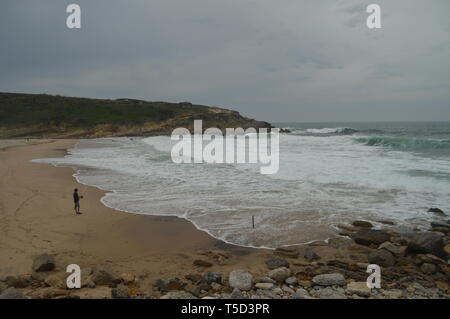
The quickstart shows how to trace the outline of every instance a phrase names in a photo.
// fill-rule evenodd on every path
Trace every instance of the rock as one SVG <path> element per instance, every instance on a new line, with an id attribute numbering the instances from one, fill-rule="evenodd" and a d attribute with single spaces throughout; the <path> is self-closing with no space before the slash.
<path id="1" fill-rule="evenodd" d="M 256 283 L 255 286 L 255 288 L 260 289 L 270 289 L 274 288 L 274 284 L 270 283 Z"/>
<path id="2" fill-rule="evenodd" d="M 299 283 L 298 281 L 299 286 L 307 288 L 311 288 L 312 286 L 312 282 L 307 280 L 299 280 Z"/>
<path id="3" fill-rule="evenodd" d="M 367 228 L 372 228 L 373 226 L 370 222 L 358 220 L 355 221 L 351 224 L 356 227 Z"/>
<path id="4" fill-rule="evenodd" d="M 63 289 L 67 288 L 67 285 L 65 281 L 59 276 L 55 274 L 51 274 L 53 275 L 49 275 L 44 281 L 47 286 L 56 288 Z"/>
<path id="5" fill-rule="evenodd" d="M 282 289 L 278 287 L 274 287 L 272 291 L 276 294 L 278 295 L 282 295 L 283 294 L 283 290 Z"/>
<path id="6" fill-rule="evenodd" d="M 208 267 L 212 267 L 212 263 L 203 260 L 197 259 L 198 260 L 194 260 L 193 264 L 195 265 L 193 266 L 208 268 Z"/>
<path id="7" fill-rule="evenodd" d="M 388 251 L 396 256 L 405 256 L 407 248 L 407 246 L 402 246 L 396 245 L 390 242 L 385 242 L 378 247 L 378 249 L 384 249 Z"/>
<path id="8" fill-rule="evenodd" d="M 356 232 L 356 233 L 352 235 L 353 240 L 358 244 L 363 245 L 369 246 L 372 244 L 379 245 L 387 241 L 390 241 L 390 235 L 384 231 L 378 230 L 365 229 L 361 229 Z"/>
<path id="9" fill-rule="evenodd" d="M 306 290 L 302 288 L 298 288 L 295 293 L 292 297 L 294 299 L 304 299 L 310 296 L 307 290 Z"/>
<path id="10" fill-rule="evenodd" d="M 343 292 L 335 290 L 334 289 L 330 287 L 326 287 L 326 288 L 321 289 L 319 293 L 319 298 L 324 299 L 347 299 L 347 297 Z"/>
<path id="11" fill-rule="evenodd" d="M 316 285 L 325 286 L 343 286 L 347 284 L 347 283 L 343 275 L 338 273 L 334 273 L 330 274 L 323 274 L 313 277 L 312 282 L 316 284 Z"/>
<path id="12" fill-rule="evenodd" d="M 297 278 L 293 276 L 294 277 L 288 277 L 285 281 L 286 284 L 289 285 L 293 286 L 298 284 L 298 280 Z"/>
<path id="13" fill-rule="evenodd" d="M 163 280 L 159 279 L 155 281 L 154 286 L 159 290 L 163 292 L 171 291 L 175 291 L 182 290 L 186 285 L 186 283 L 185 283 L 178 278 L 177 277 L 174 277 Z"/>
<path id="14" fill-rule="evenodd" d="M 172 291 L 161 297 L 160 299 L 199 299 L 187 292 L 183 291 Z"/>
<path id="15" fill-rule="evenodd" d="M 238 288 L 234 288 L 232 292 L 230 297 L 232 298 L 230 299 L 244 299 L 244 295 L 242 293 Z"/>
<path id="16" fill-rule="evenodd" d="M 83 286 L 81 287 L 92 288 L 90 289 L 96 288 L 96 284 L 92 281 L 87 281 L 89 282 L 86 282 L 85 286 Z"/>
<path id="17" fill-rule="evenodd" d="M 417 263 L 428 263 L 438 265 L 446 265 L 447 263 L 446 261 L 442 259 L 431 254 L 419 254 L 415 256 L 417 257 L 416 258 L 419 262 Z"/>
<path id="18" fill-rule="evenodd" d="M 408 251 L 414 253 L 425 253 L 425 254 L 429 253 L 439 257 L 444 257 L 445 253 L 443 249 L 444 247 L 444 242 L 441 236 L 435 233 L 424 233 L 415 235 L 412 239 L 408 246 Z"/>
<path id="19" fill-rule="evenodd" d="M 18 277 L 12 276 L 7 276 L 4 281 L 7 286 L 8 287 L 21 288 L 25 288 L 29 286 L 31 282 L 31 277 L 27 275 L 24 275 L 20 276 L 16 276 Z"/>
<path id="20" fill-rule="evenodd" d="M 223 287 L 221 284 L 214 282 L 212 283 L 211 284 L 211 288 L 212 290 L 218 292 L 216 291 L 220 291 L 224 288 Z"/>
<path id="21" fill-rule="evenodd" d="M 267 283 L 271 283 L 276 284 L 276 281 L 268 277 L 265 276 L 260 278 L 256 281 L 258 282 Z"/>
<path id="22" fill-rule="evenodd" d="M 368 266 L 370 265 L 367 263 L 358 262 L 358 263 L 355 264 L 357 265 L 359 269 L 364 269 L 366 271 Z"/>
<path id="23" fill-rule="evenodd" d="M 113 288 L 111 291 L 111 297 L 114 299 L 130 299 L 129 289 L 126 285 L 122 284 L 120 284 L 116 287 L 118 288 Z"/>
<path id="24" fill-rule="evenodd" d="M 256 293 L 260 298 L 269 299 L 277 299 L 279 298 L 277 294 L 272 290 L 262 289 L 258 289 L 257 288 Z"/>
<path id="25" fill-rule="evenodd" d="M 445 282 L 438 281 L 434 283 L 436 284 L 436 286 L 441 290 L 446 293 L 450 293 L 450 290 L 448 284 Z"/>
<path id="26" fill-rule="evenodd" d="M 424 263 L 420 268 L 423 273 L 427 274 L 431 274 L 435 273 L 437 269 L 435 265 L 433 264 L 428 263 Z"/>
<path id="27" fill-rule="evenodd" d="M 395 223 L 391 221 L 383 220 L 379 220 L 378 222 L 382 224 L 394 226 L 392 225 L 395 225 Z"/>
<path id="28" fill-rule="evenodd" d="M 441 222 L 431 222 L 430 225 L 431 227 L 440 228 L 444 228 L 450 230 L 450 224 L 445 223 Z"/>
<path id="29" fill-rule="evenodd" d="M 431 212 L 439 216 L 441 216 L 445 217 L 446 215 L 441 209 L 437 208 L 431 208 L 427 211 L 430 212 Z"/>
<path id="30" fill-rule="evenodd" d="M 33 299 L 48 299 L 70 295 L 70 291 L 65 289 L 61 289 L 52 287 L 45 287 L 47 288 L 38 289 L 29 294 L 29 296 Z"/>
<path id="31" fill-rule="evenodd" d="M 320 255 L 319 257 L 311 248 L 306 248 L 304 252 L 304 257 L 307 261 L 311 261 L 315 260 L 320 259 Z"/>
<path id="32" fill-rule="evenodd" d="M 446 254 L 449 255 L 450 255 L 450 244 L 447 244 L 443 249 Z"/>
<path id="33" fill-rule="evenodd" d="M 33 262 L 32 269 L 37 272 L 52 271 L 55 267 L 55 263 L 53 257 L 45 253 L 40 255 L 35 258 Z"/>
<path id="34" fill-rule="evenodd" d="M 190 293 L 196 297 L 199 297 L 200 295 L 201 290 L 200 287 L 197 286 L 192 284 L 188 284 L 184 287 L 184 291 Z"/>
<path id="35" fill-rule="evenodd" d="M 110 273 L 101 267 L 97 266 L 92 269 L 92 272 L 90 276 L 90 280 L 98 286 L 98 285 L 102 285 L 107 286 L 111 285 L 114 283 L 115 279 Z"/>
<path id="36" fill-rule="evenodd" d="M 185 276 L 185 278 L 195 284 L 196 284 L 200 283 L 203 279 L 204 277 L 198 274 L 189 274 Z"/>
<path id="37" fill-rule="evenodd" d="M 405 296 L 402 290 L 398 289 L 393 289 L 391 290 L 386 290 L 381 293 L 389 299 L 399 299 Z"/>
<path id="38" fill-rule="evenodd" d="M 268 273 L 268 277 L 278 282 L 284 282 L 289 276 L 290 278 L 291 273 L 290 269 L 289 269 L 285 267 L 282 267 L 272 270 Z"/>
<path id="39" fill-rule="evenodd" d="M 206 272 L 203 277 L 204 282 L 205 282 L 208 284 L 217 283 L 221 283 L 222 279 L 222 275 L 214 272 Z"/>
<path id="40" fill-rule="evenodd" d="M 355 294 L 362 297 L 370 297 L 371 293 L 371 288 L 368 288 L 366 282 L 352 282 L 347 285 L 347 291 L 351 294 Z"/>
<path id="41" fill-rule="evenodd" d="M 237 288 L 244 291 L 247 291 L 252 289 L 252 283 L 253 277 L 248 271 L 242 270 L 235 270 L 229 273 L 229 283 L 230 287 L 235 288 Z"/>
<path id="42" fill-rule="evenodd" d="M 283 292 L 288 294 L 291 295 L 295 294 L 295 291 L 291 288 L 285 285 L 283 285 L 282 288 L 281 288 Z"/>
<path id="43" fill-rule="evenodd" d="M 294 248 L 285 247 L 282 247 L 275 249 L 274 253 L 275 255 L 287 257 L 292 258 L 297 258 L 299 254 L 298 250 L 297 250 Z"/>
<path id="44" fill-rule="evenodd" d="M 369 263 L 374 264 L 376 264 L 382 267 L 390 267 L 395 265 L 395 259 L 393 255 L 388 251 L 384 249 L 379 249 L 373 251 L 369 253 L 368 257 Z"/>
<path id="45" fill-rule="evenodd" d="M 0 299 L 26 299 L 24 295 L 17 289 L 13 287 L 10 287 L 6 289 L 0 294 Z"/>
<path id="46" fill-rule="evenodd" d="M 267 267 L 272 270 L 273 269 L 279 268 L 282 267 L 287 267 L 287 269 L 290 265 L 289 262 L 284 259 L 277 257 L 272 257 L 268 259 L 267 258 L 266 263 Z"/>
<path id="47" fill-rule="evenodd" d="M 127 285 L 135 282 L 136 278 L 135 275 L 128 273 L 122 273 L 120 276 L 121 281 L 125 284 Z"/>

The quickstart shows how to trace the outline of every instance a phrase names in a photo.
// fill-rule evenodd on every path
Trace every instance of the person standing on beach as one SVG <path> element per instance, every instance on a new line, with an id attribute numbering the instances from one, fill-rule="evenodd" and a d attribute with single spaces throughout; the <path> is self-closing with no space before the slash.
<path id="1" fill-rule="evenodd" d="M 74 189 L 73 198 L 74 202 L 74 206 L 76 214 L 81 214 L 80 209 L 80 198 L 82 198 L 82 196 L 80 197 L 78 193 L 78 189 Z"/>

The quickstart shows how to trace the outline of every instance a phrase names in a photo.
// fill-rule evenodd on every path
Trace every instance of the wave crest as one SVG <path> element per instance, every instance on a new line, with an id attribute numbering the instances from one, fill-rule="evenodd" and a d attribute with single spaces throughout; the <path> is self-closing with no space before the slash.
<path id="1" fill-rule="evenodd" d="M 376 146 L 389 147 L 394 149 L 405 150 L 416 150 L 418 151 L 423 150 L 450 149 L 450 140 L 437 140 L 425 139 L 413 138 L 399 137 L 377 136 L 370 137 L 363 137 L 355 138 L 356 142 L 364 144 L 368 146 Z"/>

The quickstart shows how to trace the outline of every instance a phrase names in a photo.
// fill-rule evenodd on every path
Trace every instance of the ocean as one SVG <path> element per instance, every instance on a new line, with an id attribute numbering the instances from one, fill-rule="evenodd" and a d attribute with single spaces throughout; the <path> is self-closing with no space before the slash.
<path id="1" fill-rule="evenodd" d="M 278 173 L 273 175 L 261 175 L 258 164 L 174 164 L 169 153 L 174 142 L 167 136 L 140 138 L 106 138 L 80 141 L 64 158 L 40 159 L 34 161 L 76 168 L 75 176 L 79 182 L 109 191 L 101 200 L 106 206 L 127 212 L 150 215 L 175 216 L 189 220 L 198 228 L 223 241 L 240 246 L 273 248 L 326 239 L 337 233 L 335 225 L 359 219 L 370 221 L 377 227 L 382 227 L 380 221 L 392 221 L 400 229 L 428 228 L 430 221 L 442 218 L 426 211 L 433 206 L 450 213 L 450 123 L 276 123 L 278 127 L 289 129 L 292 133 L 280 134 L 280 160 Z M 81 189 L 82 195 L 89 196 L 89 190 Z M 255 222 L 253 229 L 252 215 Z"/>

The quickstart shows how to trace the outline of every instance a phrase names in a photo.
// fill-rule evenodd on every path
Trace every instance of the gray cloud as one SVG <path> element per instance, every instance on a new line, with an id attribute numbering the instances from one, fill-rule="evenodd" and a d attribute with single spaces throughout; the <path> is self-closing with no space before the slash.
<path id="1" fill-rule="evenodd" d="M 234 108 L 246 115 L 270 121 L 450 120 L 450 1 L 435 0 L 431 3 L 421 0 L 374 1 L 351 0 L 225 0 L 134 0 L 130 2 L 115 0 L 34 1 L 11 0 L 0 3 L 0 91 L 27 92 L 110 98 L 128 97 L 152 100 L 183 101 Z M 373 2 L 381 4 L 383 29 L 374 31 L 365 28 L 366 5 Z M 72 2 L 80 4 L 82 11 L 82 30 L 68 30 L 65 25 L 65 7 Z"/>

